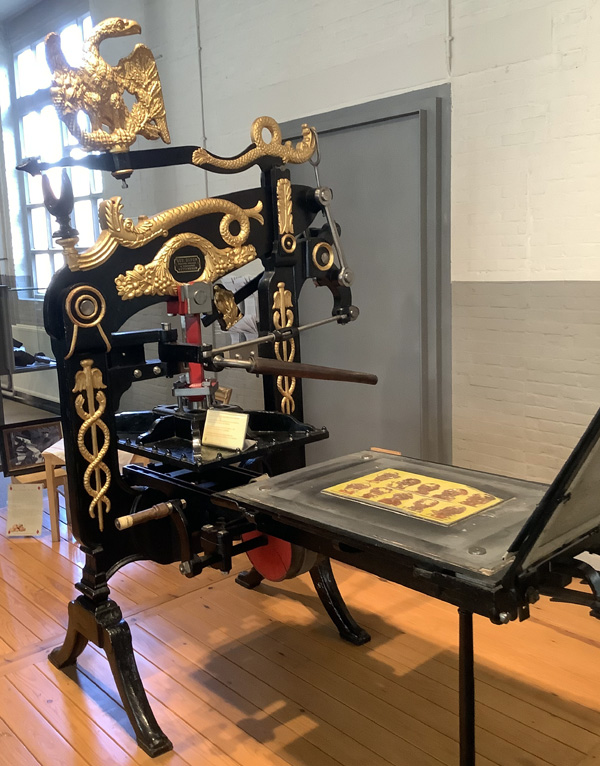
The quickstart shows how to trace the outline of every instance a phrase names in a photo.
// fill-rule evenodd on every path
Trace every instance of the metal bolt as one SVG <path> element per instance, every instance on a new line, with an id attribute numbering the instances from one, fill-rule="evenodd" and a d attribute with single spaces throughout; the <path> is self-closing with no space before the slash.
<path id="1" fill-rule="evenodd" d="M 333 195 L 331 188 L 325 187 L 320 187 L 315 190 L 315 194 L 319 202 L 326 203 L 331 202 Z"/>
<path id="2" fill-rule="evenodd" d="M 135 379 L 139 379 L 141 378 L 143 374 L 141 370 L 139 369 L 135 369 L 133 373 L 133 375 Z"/>
<path id="3" fill-rule="evenodd" d="M 338 280 L 342 285 L 347 287 L 351 286 L 354 280 L 354 274 L 352 270 L 346 267 L 343 267 L 340 272 L 338 276 Z"/>
<path id="4" fill-rule="evenodd" d="M 93 301 L 88 298 L 84 298 L 81 302 L 79 306 L 79 313 L 83 316 L 88 317 L 94 314 L 96 307 Z"/>
<path id="5" fill-rule="evenodd" d="M 508 612 L 503 611 L 499 613 L 498 618 L 500 623 L 503 624 L 507 624 L 510 620 L 510 616 Z"/>
<path id="6" fill-rule="evenodd" d="M 152 370 L 154 375 L 157 376 L 161 374 L 162 372 L 161 366 L 155 365 Z"/>
<path id="7" fill-rule="evenodd" d="M 487 550 L 485 547 L 479 546 L 472 546 L 468 548 L 468 553 L 472 555 L 482 555 L 486 554 Z"/>

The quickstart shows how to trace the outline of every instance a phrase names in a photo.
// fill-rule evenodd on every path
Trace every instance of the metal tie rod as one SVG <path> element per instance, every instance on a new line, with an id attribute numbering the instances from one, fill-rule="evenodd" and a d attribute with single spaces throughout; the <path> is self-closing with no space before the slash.
<path id="1" fill-rule="evenodd" d="M 282 339 L 280 334 L 269 333 L 251 340 L 245 341 L 230 345 L 208 350 L 205 356 L 212 357 L 244 348 L 261 344 L 267 342 L 272 342 L 285 341 L 286 337 Z M 298 327 L 294 329 L 297 333 L 343 319 L 345 315 L 334 316 Z M 354 320 L 358 315 L 358 309 L 352 306 L 347 318 Z M 294 336 L 290 332 L 290 339 Z"/>

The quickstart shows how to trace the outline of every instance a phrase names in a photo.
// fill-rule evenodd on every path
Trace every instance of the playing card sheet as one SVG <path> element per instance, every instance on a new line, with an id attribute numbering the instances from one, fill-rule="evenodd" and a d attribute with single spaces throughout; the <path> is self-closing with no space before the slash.
<path id="1" fill-rule="evenodd" d="M 448 525 L 499 504 L 509 498 L 500 498 L 473 487 L 432 477 L 394 469 L 384 469 L 322 490 L 324 493 L 347 498 L 390 510 L 426 519 L 441 524 Z"/>

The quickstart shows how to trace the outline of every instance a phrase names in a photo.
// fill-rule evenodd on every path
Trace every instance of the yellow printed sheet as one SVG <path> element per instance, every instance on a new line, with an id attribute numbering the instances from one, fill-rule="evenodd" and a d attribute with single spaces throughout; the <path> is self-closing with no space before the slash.
<path id="1" fill-rule="evenodd" d="M 324 493 L 368 503 L 379 507 L 422 518 L 442 524 L 448 525 L 494 506 L 505 500 L 469 486 L 432 477 L 394 469 L 386 469 L 324 489 Z"/>

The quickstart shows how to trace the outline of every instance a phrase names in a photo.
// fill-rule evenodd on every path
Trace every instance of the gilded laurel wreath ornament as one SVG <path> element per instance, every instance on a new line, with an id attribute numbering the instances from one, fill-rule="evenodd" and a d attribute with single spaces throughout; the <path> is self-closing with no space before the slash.
<path id="1" fill-rule="evenodd" d="M 256 258 L 256 249 L 249 245 L 219 249 L 204 237 L 191 233 L 182 233 L 171 238 L 162 246 L 152 261 L 147 264 L 138 264 L 132 269 L 116 277 L 115 282 L 118 294 L 124 301 L 144 296 L 176 296 L 179 283 L 169 271 L 170 260 L 176 251 L 184 247 L 192 246 L 201 251 L 204 257 L 205 267 L 196 281 L 211 282 L 248 263 Z"/>
<path id="2" fill-rule="evenodd" d="M 60 117 L 83 148 L 88 151 L 126 151 L 139 135 L 149 139 L 161 139 L 166 143 L 170 143 L 161 85 L 154 57 L 149 48 L 142 44 L 137 44 L 131 54 L 119 60 L 116 66 L 109 65 L 100 55 L 99 46 L 105 39 L 141 34 L 141 27 L 136 21 L 120 18 L 108 18 L 94 27 L 83 48 L 83 64 L 79 67 L 71 67 L 64 56 L 58 34 L 50 33 L 46 38 L 46 56 L 52 75 L 51 97 Z M 82 111 L 89 119 L 91 130 L 83 129 L 77 118 Z M 125 90 L 136 99 L 130 110 L 127 106 L 124 98 Z"/>

